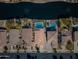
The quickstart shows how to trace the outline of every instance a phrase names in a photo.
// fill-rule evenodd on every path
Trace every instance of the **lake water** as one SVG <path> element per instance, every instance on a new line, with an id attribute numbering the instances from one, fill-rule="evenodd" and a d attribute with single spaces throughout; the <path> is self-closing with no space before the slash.
<path id="1" fill-rule="evenodd" d="M 44 23 L 42 22 L 36 22 L 35 25 L 36 30 L 37 29 L 41 29 L 44 28 Z"/>
<path id="2" fill-rule="evenodd" d="M 42 4 L 37 3 L 33 3 L 25 2 L 26 3 L 23 2 L 21 3 L 13 3 L 15 4 L 7 3 L 0 3 L 0 19 L 7 19 L 16 18 L 20 18 L 27 17 L 25 18 L 30 18 L 34 19 L 32 18 L 37 19 L 55 19 L 59 18 L 72 17 L 78 17 L 78 6 L 77 5 L 79 4 L 75 3 L 77 4 L 62 2 L 53 2 Z"/>

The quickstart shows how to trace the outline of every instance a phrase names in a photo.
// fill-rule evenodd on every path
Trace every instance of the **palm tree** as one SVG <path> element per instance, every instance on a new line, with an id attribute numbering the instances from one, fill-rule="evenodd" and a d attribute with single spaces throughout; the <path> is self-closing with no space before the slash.
<path id="1" fill-rule="evenodd" d="M 48 24 L 46 20 L 44 21 L 45 25 L 46 33 L 45 31 L 46 37 L 46 42 L 48 40 L 47 37 L 47 28 L 46 30 L 47 24 Z"/>
<path id="2" fill-rule="evenodd" d="M 4 48 L 4 53 L 7 53 L 8 47 L 6 46 L 2 47 Z"/>
<path id="3" fill-rule="evenodd" d="M 25 53 L 27 49 L 27 47 L 23 47 L 24 51 Z"/>
<path id="4" fill-rule="evenodd" d="M 19 45 L 16 45 L 17 53 L 19 53 L 20 47 L 19 49 Z"/>
<path id="5" fill-rule="evenodd" d="M 58 27 L 58 40 L 59 48 L 61 48 L 62 37 L 61 32 L 61 25 L 60 20 L 62 19 L 58 19 L 57 23 Z"/>

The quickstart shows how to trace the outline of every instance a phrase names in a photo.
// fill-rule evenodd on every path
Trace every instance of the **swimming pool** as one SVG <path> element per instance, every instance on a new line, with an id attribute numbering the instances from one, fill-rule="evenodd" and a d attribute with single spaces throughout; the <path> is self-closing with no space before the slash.
<path id="1" fill-rule="evenodd" d="M 55 31 L 57 28 L 57 24 L 56 23 L 52 23 L 49 25 L 50 26 L 45 29 L 48 31 Z"/>
<path id="2" fill-rule="evenodd" d="M 34 25 L 35 29 L 43 29 L 44 27 L 44 23 L 42 22 L 35 22 L 35 27 Z"/>

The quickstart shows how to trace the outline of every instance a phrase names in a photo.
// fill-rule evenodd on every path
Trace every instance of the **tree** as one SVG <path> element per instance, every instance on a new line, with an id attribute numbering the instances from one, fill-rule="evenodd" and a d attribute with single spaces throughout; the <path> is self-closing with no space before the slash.
<path id="1" fill-rule="evenodd" d="M 61 50 L 62 49 L 61 45 L 62 41 L 62 36 L 60 30 L 58 33 L 58 46 Z"/>
<path id="2" fill-rule="evenodd" d="M 56 48 L 53 48 L 53 50 L 56 54 L 57 52 Z"/>
<path id="3" fill-rule="evenodd" d="M 38 53 L 40 52 L 40 50 L 38 46 L 36 45 L 35 47 Z"/>
<path id="4" fill-rule="evenodd" d="M 53 45 L 51 41 L 51 46 L 53 51 L 56 53 L 57 52 L 56 48 L 53 48 Z"/>
<path id="5" fill-rule="evenodd" d="M 67 42 L 66 49 L 71 51 L 71 53 L 73 49 L 74 51 L 74 44 L 75 43 L 71 42 L 71 40 L 68 40 Z"/>
<path id="6" fill-rule="evenodd" d="M 16 45 L 17 53 L 19 53 L 20 47 L 19 45 Z"/>
<path id="7" fill-rule="evenodd" d="M 4 53 L 7 53 L 8 47 L 6 46 L 4 46 Z"/>

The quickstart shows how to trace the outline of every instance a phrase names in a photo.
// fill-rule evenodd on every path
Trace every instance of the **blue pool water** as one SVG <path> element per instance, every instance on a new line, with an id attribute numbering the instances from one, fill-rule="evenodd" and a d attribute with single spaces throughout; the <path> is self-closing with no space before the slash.
<path id="1" fill-rule="evenodd" d="M 44 23 L 42 22 L 36 22 L 35 25 L 36 30 L 37 29 L 41 29 L 44 28 Z"/>
<path id="2" fill-rule="evenodd" d="M 57 23 L 52 23 L 48 26 L 51 27 L 55 27 L 55 29 L 57 25 L 55 24 Z"/>
<path id="3" fill-rule="evenodd" d="M 48 31 L 55 31 L 57 27 L 57 24 L 56 23 L 52 23 L 49 25 L 50 26 L 45 29 Z"/>

